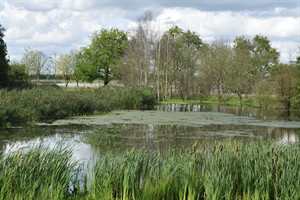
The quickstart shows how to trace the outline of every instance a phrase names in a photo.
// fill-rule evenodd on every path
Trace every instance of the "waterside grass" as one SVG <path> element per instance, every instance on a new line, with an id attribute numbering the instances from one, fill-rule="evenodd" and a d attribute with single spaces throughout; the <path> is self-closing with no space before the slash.
<path id="1" fill-rule="evenodd" d="M 197 149 L 189 150 L 171 150 L 164 152 L 131 151 L 124 155 L 113 157 L 112 155 L 102 158 L 96 163 L 94 181 L 91 188 L 91 199 L 96 199 L 105 196 L 105 199 L 176 199 L 180 200 L 195 199 L 226 199 L 230 200 L 235 199 L 300 199 L 299 183 L 300 185 L 299 158 L 300 148 L 299 144 L 289 145 L 277 145 L 271 142 L 252 142 L 247 144 L 234 141 L 229 141 L 224 143 L 217 143 L 212 146 L 203 146 Z"/>
<path id="2" fill-rule="evenodd" d="M 80 115 L 87 115 L 108 112 L 117 109 L 150 109 L 154 107 L 155 103 L 155 97 L 150 90 L 139 88 L 111 87 L 107 86 L 96 89 L 79 89 L 69 90 L 64 88 L 54 87 L 35 87 L 31 89 L 17 90 L 0 90 L 0 126 L 8 126 L 12 124 L 23 124 L 41 121 L 47 121 Z"/>
<path id="3" fill-rule="evenodd" d="M 300 183 L 300 144 L 279 144 L 273 141 L 257 141 L 245 142 L 233 140 L 217 142 L 213 145 L 198 144 L 198 147 L 184 150 L 172 149 L 166 151 L 132 150 L 118 154 L 108 153 L 100 156 L 90 168 L 90 177 L 76 175 L 71 177 L 82 177 L 72 181 L 89 180 L 84 182 L 84 187 L 78 185 L 78 194 L 70 195 L 64 190 L 70 176 L 85 171 L 77 165 L 70 163 L 69 150 L 57 151 L 46 151 L 38 149 L 27 155 L 23 155 L 18 152 L 2 157 L 0 162 L 1 170 L 5 173 L 1 177 L 0 199 L 12 198 L 10 199 L 22 199 L 23 195 L 30 197 L 41 197 L 38 199 L 108 199 L 144 199 L 170 199 L 181 200 L 204 199 L 210 200 L 235 199 L 239 200 L 284 199 L 295 200 L 300 199 L 299 187 Z M 39 155 L 44 154 L 48 155 L 44 159 Z"/>
<path id="4" fill-rule="evenodd" d="M 23 149 L 2 155 L 0 161 L 0 169 L 1 173 L 0 180 L 0 200 L 8 199 L 17 200 L 29 199 L 27 200 L 44 199 L 66 199 L 70 193 L 68 186 L 71 182 L 78 185 L 82 171 L 82 167 L 79 167 L 78 162 L 72 160 L 72 151 L 62 147 L 63 146 L 58 146 L 52 150 L 45 146 L 40 145 L 34 148 L 25 150 Z"/>

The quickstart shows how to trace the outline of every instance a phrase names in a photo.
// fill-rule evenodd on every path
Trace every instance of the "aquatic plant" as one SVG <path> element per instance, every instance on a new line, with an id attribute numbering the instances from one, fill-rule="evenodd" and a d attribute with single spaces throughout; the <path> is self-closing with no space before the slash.
<path id="1" fill-rule="evenodd" d="M 26 152 L 18 151 L 2 155 L 0 162 L 0 199 L 48 199 L 141 199 L 145 200 L 160 199 L 190 200 L 203 199 L 209 200 L 222 199 L 258 200 L 263 199 L 287 199 L 296 200 L 300 198 L 299 186 L 300 182 L 300 144 L 279 144 L 273 141 L 251 141 L 245 142 L 233 140 L 228 140 L 208 145 L 204 143 L 190 149 L 170 149 L 166 151 L 154 150 L 132 150 L 118 154 L 112 153 L 103 154 L 91 164 L 88 172 L 82 165 L 71 161 L 71 151 L 64 148 L 56 148 L 52 150 L 42 147 L 35 148 Z M 71 179 L 78 190 L 76 194 L 70 194 L 67 190 L 67 185 Z"/>
<path id="2" fill-rule="evenodd" d="M 0 162 L 0 169 L 1 173 L 0 180 L 0 199 L 16 199 L 14 200 L 23 199 L 33 200 L 38 199 L 66 199 L 70 194 L 68 186 L 71 182 L 78 185 L 80 176 L 82 172 L 82 167 L 79 167 L 78 162 L 72 160 L 72 151 L 60 146 L 58 146 L 52 150 L 42 145 L 36 147 L 31 149 L 22 149 L 2 155 Z"/>
<path id="3" fill-rule="evenodd" d="M 300 191 L 297 189 L 300 183 L 299 160 L 300 147 L 299 144 L 278 145 L 273 142 L 265 142 L 261 141 L 246 143 L 234 141 L 228 141 L 226 142 L 219 142 L 212 146 L 203 145 L 194 152 L 190 150 L 184 150 L 172 149 L 166 152 L 154 151 L 143 151 L 133 150 L 121 155 L 116 156 L 111 154 L 104 155 L 99 159 L 94 167 L 94 175 L 90 193 L 89 199 L 98 199 L 104 196 L 109 199 L 220 199 L 299 199 L 300 195 Z"/>

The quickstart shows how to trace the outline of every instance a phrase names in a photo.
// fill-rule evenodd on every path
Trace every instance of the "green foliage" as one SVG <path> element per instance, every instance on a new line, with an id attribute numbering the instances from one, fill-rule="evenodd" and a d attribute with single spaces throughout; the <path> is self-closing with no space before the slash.
<path id="1" fill-rule="evenodd" d="M 254 53 L 254 57 L 253 62 L 256 69 L 260 77 L 265 77 L 270 76 L 270 73 L 271 69 L 279 63 L 279 58 L 280 54 L 279 53 L 276 49 L 271 46 L 271 43 L 269 39 L 265 36 L 260 35 L 256 35 L 252 40 L 252 52 Z"/>
<path id="2" fill-rule="evenodd" d="M 293 110 L 294 109 L 298 109 L 299 111 L 300 107 L 300 82 L 299 84 L 295 86 L 294 90 L 294 94 L 291 100 Z"/>
<path id="3" fill-rule="evenodd" d="M 22 62 L 26 67 L 27 72 L 28 74 L 36 76 L 38 82 L 39 82 L 40 76 L 45 69 L 46 65 L 49 60 L 49 57 L 43 52 L 39 50 L 32 49 L 29 47 L 25 47 L 24 50 L 22 58 Z"/>
<path id="4" fill-rule="evenodd" d="M 29 78 L 29 77 L 26 71 L 26 66 L 24 64 L 16 63 L 11 63 L 10 66 L 9 77 L 10 81 L 10 85 L 14 87 L 20 87 L 20 86 L 28 84 Z"/>
<path id="5" fill-rule="evenodd" d="M 240 143 L 236 141 L 217 142 L 213 147 L 209 146 L 203 145 L 194 153 L 188 150 L 170 150 L 166 152 L 131 151 L 122 155 L 115 156 L 110 154 L 106 155 L 99 159 L 94 168 L 96 172 L 93 180 L 90 199 L 96 199 L 102 196 L 109 197 L 108 199 L 217 199 L 235 199 L 237 196 L 240 199 L 265 199 L 263 198 L 295 199 L 299 198 L 300 194 L 297 188 L 299 181 L 299 164 L 297 161 L 299 158 L 299 145 L 276 146 L 273 142 L 260 142 Z"/>
<path id="6" fill-rule="evenodd" d="M 56 70 L 59 72 L 57 73 L 62 75 L 61 76 L 64 80 L 65 81 L 65 85 L 68 86 L 69 81 L 74 78 L 74 73 L 76 65 L 76 61 L 75 50 L 68 55 L 61 55 L 58 61 L 57 62 Z"/>
<path id="7" fill-rule="evenodd" d="M 263 80 L 258 81 L 255 85 L 254 91 L 256 100 L 260 108 L 269 108 L 273 106 L 272 89 L 271 85 L 269 81 L 265 79 L 261 79 Z"/>
<path id="8" fill-rule="evenodd" d="M 0 90 L 0 126 L 12 123 L 25 123 L 43 120 L 51 120 L 63 118 L 71 116 L 92 114 L 106 112 L 115 109 L 150 109 L 154 107 L 155 103 L 155 96 L 149 89 L 135 89 L 120 87 L 102 87 L 98 89 L 83 89 L 67 90 L 56 87 L 36 87 L 31 89 L 17 90 Z"/>
<path id="9" fill-rule="evenodd" d="M 116 71 L 117 64 L 119 59 L 124 55 L 127 44 L 128 39 L 126 33 L 120 30 L 116 29 L 102 29 L 101 31 L 93 34 L 91 38 L 91 44 L 87 47 L 82 49 L 82 51 L 78 53 L 77 58 L 77 64 L 76 74 L 83 80 L 92 81 L 98 78 L 102 78 L 104 81 L 104 85 L 107 85 L 114 76 L 114 71 Z"/>
<path id="10" fill-rule="evenodd" d="M 68 185 L 71 180 L 74 184 L 78 183 L 81 176 L 82 170 L 76 161 L 72 161 L 72 151 L 69 150 L 60 146 L 56 146 L 53 150 L 51 150 L 43 145 L 24 151 L 25 150 L 19 150 L 2 155 L 0 159 L 0 168 L 1 172 L 0 181 L 0 200 L 9 199 L 20 200 L 25 198 L 29 200 L 42 199 L 67 199 L 70 195 L 68 192 Z"/>
<path id="11" fill-rule="evenodd" d="M 8 86 L 9 80 L 9 69 L 10 67 L 8 62 L 9 62 L 8 58 L 7 57 L 7 49 L 6 44 L 3 38 L 4 38 L 4 33 L 5 29 L 3 28 L 1 24 L 0 25 L 0 88 L 2 88 Z"/>
<path id="12" fill-rule="evenodd" d="M 83 166 L 71 161 L 71 151 L 62 147 L 58 147 L 51 150 L 42 146 L 30 150 L 26 153 L 18 151 L 1 156 L 0 161 L 1 174 L 0 179 L 0 199 L 23 199 L 25 195 L 27 199 L 134 199 L 156 199 L 160 200 L 167 199 L 181 200 L 186 199 L 225 199 L 239 199 L 243 200 L 252 199 L 300 199 L 300 193 L 299 189 L 300 147 L 298 143 L 292 144 L 279 145 L 274 141 L 250 141 L 244 142 L 233 140 L 229 140 L 210 144 L 203 143 L 199 148 L 185 149 L 171 149 L 164 151 L 132 150 L 116 155 L 112 153 L 102 154 L 88 169 L 91 173 L 85 174 Z M 68 181 L 73 181 L 79 190 L 73 197 L 66 192 Z"/>

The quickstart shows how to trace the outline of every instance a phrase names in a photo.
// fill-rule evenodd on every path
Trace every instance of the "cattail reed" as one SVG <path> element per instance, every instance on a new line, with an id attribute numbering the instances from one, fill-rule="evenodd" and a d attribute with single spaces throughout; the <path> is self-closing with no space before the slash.
<path id="1" fill-rule="evenodd" d="M 102 199 L 173 199 L 177 200 L 188 199 L 238 199 L 242 200 L 257 199 L 289 199 L 296 200 L 300 199 L 299 187 L 300 183 L 300 144 L 287 144 L 274 147 L 274 143 L 261 141 L 254 141 L 247 143 L 229 140 L 221 142 L 212 147 L 207 144 L 201 145 L 202 152 L 210 152 L 196 154 L 192 153 L 190 148 L 185 150 L 171 149 L 166 151 L 132 150 L 118 154 L 107 153 L 102 155 L 87 169 L 90 173 L 82 173 L 83 169 L 71 161 L 70 153 L 68 149 L 59 148 L 52 150 L 40 148 L 31 151 L 27 154 L 16 152 L 1 157 L 0 164 L 1 173 L 0 180 L 0 200 L 9 199 L 50 199 L 87 199 L 91 200 Z M 66 186 L 71 181 L 76 184 L 79 191 L 75 194 L 66 193 Z M 192 152 L 197 152 L 197 145 L 192 146 Z M 85 179 L 85 186 L 80 186 Z M 79 172 L 84 175 L 79 177 Z M 284 156 L 281 155 L 284 150 Z M 272 157 L 269 156 L 272 151 Z"/>

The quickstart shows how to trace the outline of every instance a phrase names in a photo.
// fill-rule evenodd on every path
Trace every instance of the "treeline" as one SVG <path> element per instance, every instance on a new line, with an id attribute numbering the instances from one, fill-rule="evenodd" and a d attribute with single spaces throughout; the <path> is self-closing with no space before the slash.
<path id="1" fill-rule="evenodd" d="M 260 107 L 271 107 L 300 109 L 300 56 L 286 64 L 280 63 L 279 59 L 280 55 L 266 36 L 257 35 L 252 38 L 244 36 L 238 36 L 232 41 L 224 39 L 217 39 L 209 44 L 203 42 L 199 34 L 190 30 L 184 30 L 176 26 L 172 27 L 163 33 L 157 31 L 154 25 L 151 12 L 147 11 L 138 19 L 136 28 L 130 33 L 114 28 L 110 29 L 103 29 L 93 34 L 89 45 L 80 49 L 70 50 L 70 54 L 47 56 L 41 51 L 25 47 L 21 63 L 10 63 L 10 78 L 16 82 L 25 82 L 29 80 L 28 75 L 39 81 L 42 75 L 46 73 L 58 74 L 68 86 L 69 81 L 84 82 L 91 82 L 102 79 L 104 85 L 108 85 L 113 80 L 118 80 L 125 86 L 135 87 L 140 86 L 152 88 L 156 93 L 157 99 L 162 101 L 170 99 L 175 95 L 180 96 L 184 100 L 197 97 L 202 101 L 206 95 L 217 95 L 220 102 L 225 94 L 235 94 L 238 98 L 241 105 L 244 95 L 250 95 L 255 97 Z"/>

